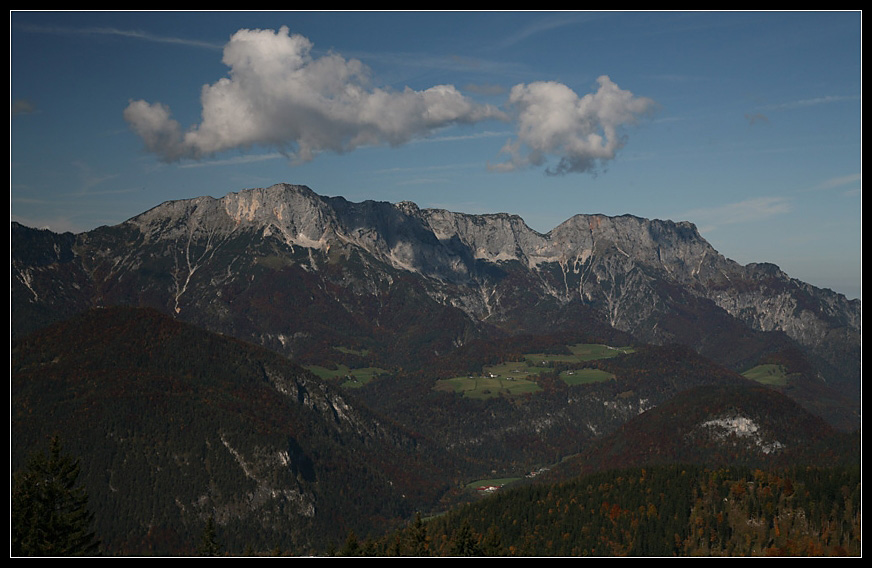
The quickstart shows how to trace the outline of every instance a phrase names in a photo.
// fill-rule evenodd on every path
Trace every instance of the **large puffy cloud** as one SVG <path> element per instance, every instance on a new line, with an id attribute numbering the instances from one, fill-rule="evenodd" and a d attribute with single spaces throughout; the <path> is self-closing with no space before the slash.
<path id="1" fill-rule="evenodd" d="M 547 159 L 556 158 L 557 165 L 549 169 L 549 173 L 586 172 L 613 158 L 624 141 L 619 130 L 653 107 L 653 102 L 618 88 L 608 77 L 600 77 L 598 91 L 580 98 L 566 86 L 552 81 L 515 86 L 510 93 L 507 112 L 494 106 L 478 104 L 450 85 L 440 85 L 421 91 L 408 89 L 397 91 L 371 87 L 368 68 L 359 61 L 332 53 L 316 58 L 311 55 L 311 41 L 282 27 L 278 30 L 238 30 L 224 48 L 223 63 L 229 67 L 228 76 L 201 89 L 202 119 L 199 124 L 185 131 L 164 104 L 131 100 L 123 115 L 133 130 L 141 137 L 147 149 L 166 161 L 203 158 L 228 150 L 260 146 L 276 148 L 299 161 L 308 161 L 322 151 L 347 152 L 364 145 L 400 145 L 447 125 L 492 120 L 516 120 L 518 137 L 503 148 L 510 160 L 493 168 L 505 171 L 544 164 Z"/>
<path id="2" fill-rule="evenodd" d="M 509 103 L 515 110 L 518 126 L 516 139 L 507 143 L 501 152 L 509 155 L 509 161 L 496 165 L 494 169 L 506 171 L 528 166 L 541 166 L 550 158 L 557 158 L 557 165 L 548 168 L 548 173 L 592 172 L 616 156 L 617 151 L 626 143 L 626 137 L 622 131 L 624 127 L 635 123 L 639 117 L 653 111 L 657 106 L 651 99 L 635 96 L 629 91 L 621 89 L 605 75 L 597 79 L 598 90 L 580 98 L 565 85 L 554 82 L 540 82 L 515 86 L 510 93 Z"/>
<path id="3" fill-rule="evenodd" d="M 347 60 L 335 53 L 313 59 L 309 40 L 282 27 L 278 32 L 267 30 L 239 30 L 224 48 L 223 62 L 230 68 L 229 76 L 202 88 L 202 122 L 185 133 L 164 105 L 139 100 L 130 102 L 123 115 L 131 127 L 143 140 L 147 149 L 167 161 L 189 158 L 199 159 L 226 150 L 260 145 L 280 148 L 303 162 L 321 151 L 346 152 L 362 145 L 385 144 L 398 145 L 447 125 L 504 117 L 503 113 L 493 106 L 476 104 L 452 86 L 440 85 L 421 91 L 407 89 L 397 92 L 369 87 L 368 68 L 356 60 Z"/>

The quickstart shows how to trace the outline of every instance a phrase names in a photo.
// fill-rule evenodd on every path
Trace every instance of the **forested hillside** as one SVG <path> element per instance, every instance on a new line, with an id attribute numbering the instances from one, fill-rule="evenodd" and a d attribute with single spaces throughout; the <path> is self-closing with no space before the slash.
<path id="1" fill-rule="evenodd" d="M 769 470 L 734 468 L 709 468 L 681 464 L 600 472 L 558 485 L 532 485 L 494 495 L 428 522 L 417 520 L 401 531 L 379 539 L 359 539 L 352 534 L 336 550 L 340 555 L 474 556 L 856 556 L 861 554 L 861 479 L 859 467 Z"/>
<path id="2" fill-rule="evenodd" d="M 148 309 L 110 308 L 91 311 L 15 342 L 12 347 L 11 470 L 21 470 L 30 454 L 43 451 L 51 438 L 57 434 L 71 454 L 81 461 L 80 481 L 88 493 L 97 531 L 108 554 L 193 554 L 198 537 L 211 517 L 219 527 L 227 550 L 239 554 L 247 547 L 259 552 L 279 547 L 301 554 L 348 530 L 399 524 L 418 508 L 430 506 L 446 487 L 441 479 L 451 467 L 429 461 L 441 455 L 427 449 L 427 444 L 345 400 L 339 392 L 278 354 L 239 341 L 203 331 Z"/>

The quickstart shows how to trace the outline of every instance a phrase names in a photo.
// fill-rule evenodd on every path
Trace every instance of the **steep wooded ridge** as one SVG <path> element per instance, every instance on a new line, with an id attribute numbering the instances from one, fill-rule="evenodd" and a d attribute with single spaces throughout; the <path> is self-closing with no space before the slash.
<path id="1" fill-rule="evenodd" d="M 240 553 L 247 545 L 264 552 L 281 543 L 287 549 L 307 551 L 335 540 L 351 529 L 362 533 L 378 522 L 388 526 L 435 502 L 455 470 L 427 440 L 409 433 L 349 400 L 337 389 L 276 353 L 176 321 L 151 309 L 116 307 L 92 310 L 29 335 L 12 347 L 11 464 L 16 471 L 34 449 L 42 449 L 49 436 L 60 435 L 73 455 L 82 458 L 82 475 L 105 549 L 112 554 L 192 554 L 205 519 L 211 516 L 222 528 L 224 545 Z"/>
<path id="2" fill-rule="evenodd" d="M 691 223 L 578 214 L 545 235 L 532 230 L 517 215 L 471 215 L 415 206 L 320 196 L 307 187 L 284 184 L 230 194 L 164 203 L 121 224 L 77 234 L 59 234 L 12 224 L 11 271 L 13 468 L 54 433 L 67 434 L 69 447 L 84 459 L 85 476 L 113 553 L 189 553 L 206 518 L 214 518 L 235 553 L 248 546 L 259 552 L 278 546 L 298 554 L 319 550 L 348 532 L 380 534 L 417 510 L 439 510 L 461 498 L 464 483 L 498 472 L 509 475 L 565 460 L 554 474 L 679 461 L 777 466 L 854 460 L 857 451 L 841 432 L 858 428 L 860 404 L 860 302 L 790 278 L 772 264 L 739 265 L 716 252 Z M 634 347 L 618 356 L 582 364 L 611 379 L 577 384 L 562 374 L 580 368 L 542 356 L 532 392 L 491 394 L 478 399 L 438 387 L 439 379 L 484 374 L 484 367 L 538 353 L 556 357 L 583 343 Z M 319 378 L 302 366 L 378 368 L 382 374 L 362 388 L 339 388 L 339 381 Z M 782 381 L 765 387 L 738 374 L 763 363 L 779 368 Z"/>

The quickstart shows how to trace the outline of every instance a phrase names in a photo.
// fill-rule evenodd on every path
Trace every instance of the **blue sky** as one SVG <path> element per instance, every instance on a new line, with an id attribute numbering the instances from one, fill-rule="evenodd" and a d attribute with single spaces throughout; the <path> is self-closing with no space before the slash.
<path id="1" fill-rule="evenodd" d="M 10 12 L 10 217 L 31 226 L 78 232 L 121 222 L 167 200 L 211 196 L 282 182 L 304 184 L 323 195 L 341 195 L 350 200 L 413 201 L 420 205 L 473 213 L 515 212 L 543 234 L 578 212 L 693 221 L 716 250 L 740 263 L 773 262 L 791 276 L 856 298 L 861 296 L 861 12 L 523 12 Z"/>

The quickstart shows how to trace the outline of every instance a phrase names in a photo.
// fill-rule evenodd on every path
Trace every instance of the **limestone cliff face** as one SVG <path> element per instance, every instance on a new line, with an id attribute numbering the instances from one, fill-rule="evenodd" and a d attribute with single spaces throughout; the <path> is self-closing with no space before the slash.
<path id="1" fill-rule="evenodd" d="M 805 346 L 821 348 L 835 332 L 851 335 L 860 332 L 860 303 L 828 290 L 822 290 L 791 278 L 773 265 L 755 264 L 743 266 L 722 256 L 702 237 L 692 223 L 651 220 L 630 216 L 576 215 L 546 234 L 540 234 L 527 227 L 519 217 L 506 215 L 469 215 L 438 210 L 415 211 L 443 242 L 463 249 L 472 257 L 494 263 L 517 261 L 539 276 L 543 291 L 563 301 L 577 299 L 598 306 L 612 325 L 656 341 L 656 333 L 642 330 L 656 312 L 670 309 L 669 300 L 659 289 L 662 281 L 674 285 L 696 298 L 708 300 L 752 328 L 761 331 L 781 331 Z"/>
<path id="2" fill-rule="evenodd" d="M 724 330 L 738 324 L 757 331 L 780 331 L 823 358 L 842 357 L 854 347 L 830 349 L 832 341 L 859 346 L 861 302 L 794 280 L 771 264 L 740 265 L 720 255 L 690 223 L 645 219 L 633 216 L 575 215 L 545 235 L 530 229 L 519 216 L 504 214 L 473 215 L 419 207 L 412 203 L 350 202 L 340 197 L 324 197 L 303 186 L 283 184 L 229 194 L 219 199 L 207 197 L 164 203 L 116 227 L 106 227 L 74 237 L 57 238 L 45 262 L 35 262 L 15 248 L 23 237 L 13 237 L 13 308 L 47 306 L 53 295 L 63 294 L 92 302 L 137 302 L 160 307 L 217 327 L 237 317 L 243 303 L 259 306 L 267 293 L 289 317 L 283 324 L 275 312 L 259 319 L 246 307 L 248 336 L 288 346 L 290 337 L 314 333 L 311 319 L 291 317 L 309 308 L 299 305 L 300 297 L 343 313 L 354 333 L 369 334 L 370 326 L 409 320 L 413 312 L 452 310 L 451 342 L 458 343 L 479 323 L 512 325 L 540 318 L 546 306 L 555 315 L 561 306 L 584 305 L 612 326 L 652 343 L 716 341 L 710 329 Z M 397 282 L 414 282 L 416 298 L 397 299 Z M 395 315 L 400 307 L 408 312 L 402 319 Z"/>

